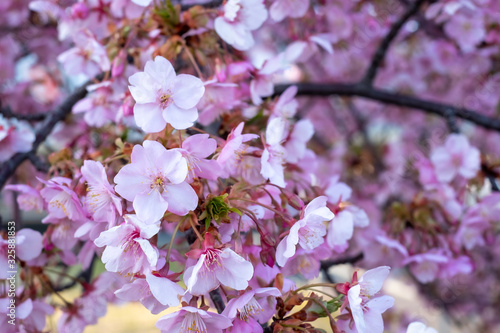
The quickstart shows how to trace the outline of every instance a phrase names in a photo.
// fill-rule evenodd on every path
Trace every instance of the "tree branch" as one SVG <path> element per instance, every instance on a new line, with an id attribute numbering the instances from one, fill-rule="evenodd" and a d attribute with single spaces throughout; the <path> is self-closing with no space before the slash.
<path id="1" fill-rule="evenodd" d="M 321 261 L 321 268 L 323 269 L 327 269 L 333 266 L 341 264 L 351 263 L 355 263 L 360 260 L 361 260 L 365 257 L 364 256 L 363 252 L 360 252 L 359 254 L 349 257 L 342 258 L 338 259 L 333 259 L 329 260 Z"/>
<path id="2" fill-rule="evenodd" d="M 7 107 L 1 107 L 0 110 L 0 114 L 1 114 L 6 118 L 14 118 L 19 120 L 36 121 L 40 121 L 44 119 L 47 115 L 46 113 L 32 114 L 27 114 L 25 115 L 13 113 L 9 106 L 5 106 Z"/>
<path id="3" fill-rule="evenodd" d="M 0 191 L 7 181 L 14 173 L 19 165 L 26 160 L 30 158 L 31 155 L 36 155 L 36 152 L 41 143 L 43 143 L 58 122 L 64 120 L 67 115 L 72 111 L 73 106 L 87 95 L 87 86 L 96 82 L 92 80 L 83 85 L 66 98 L 66 100 L 54 111 L 49 114 L 40 125 L 39 129 L 36 132 L 35 140 L 30 151 L 25 153 L 17 153 L 11 157 L 8 161 L 4 162 L 0 167 Z M 103 75 L 96 76 L 96 80 L 102 80 Z"/>
<path id="4" fill-rule="evenodd" d="M 220 6 L 223 4 L 223 0 L 213 0 L 208 2 L 196 4 L 181 4 L 181 10 L 183 11 L 187 10 L 192 7 L 196 5 L 198 5 L 207 8 L 215 8 Z"/>
<path id="5" fill-rule="evenodd" d="M 384 59 L 389 47 L 391 43 L 397 36 L 399 32 L 404 25 L 408 20 L 411 17 L 417 13 L 420 7 L 426 0 L 415 0 L 413 4 L 409 7 L 402 17 L 393 24 L 388 34 L 384 38 L 380 44 L 373 57 L 369 67 L 364 77 L 361 81 L 363 85 L 372 86 L 378 70 L 379 70 L 380 66 Z"/>
<path id="6" fill-rule="evenodd" d="M 222 299 L 219 289 L 216 289 L 209 292 L 210 297 L 214 304 L 216 308 L 218 313 L 220 314 L 224 311 L 225 307 L 224 301 Z"/>
<path id="7" fill-rule="evenodd" d="M 326 83 L 300 83 L 296 85 L 298 89 L 297 95 L 320 96 L 328 96 L 333 95 L 362 97 L 381 102 L 398 106 L 411 108 L 424 111 L 428 113 L 437 115 L 446 119 L 453 118 L 458 118 L 469 121 L 484 128 L 500 132 L 500 119 L 486 116 L 479 113 L 473 110 L 454 106 L 422 99 L 407 95 L 400 94 L 367 86 L 360 83 L 350 84 Z M 279 95 L 291 85 L 276 85 L 274 95 Z"/>

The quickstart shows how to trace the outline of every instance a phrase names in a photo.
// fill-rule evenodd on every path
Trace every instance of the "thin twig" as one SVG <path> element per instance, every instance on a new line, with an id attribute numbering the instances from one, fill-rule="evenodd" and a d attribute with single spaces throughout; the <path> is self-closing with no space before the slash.
<path id="1" fill-rule="evenodd" d="M 404 25 L 408 20 L 411 17 L 417 13 L 420 7 L 426 0 L 416 0 L 407 10 L 402 17 L 399 18 L 392 26 L 389 32 L 384 38 L 380 44 L 373 57 L 369 67 L 364 78 L 360 81 L 364 84 L 371 87 L 378 71 L 392 42 L 397 36 L 399 32 Z"/>

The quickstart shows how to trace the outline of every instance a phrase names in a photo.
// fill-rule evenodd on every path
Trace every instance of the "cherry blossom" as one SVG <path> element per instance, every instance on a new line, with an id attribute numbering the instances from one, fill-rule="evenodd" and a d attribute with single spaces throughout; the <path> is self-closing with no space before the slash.
<path id="1" fill-rule="evenodd" d="M 116 220 L 116 216 L 122 214 L 122 207 L 120 198 L 115 194 L 113 189 L 108 180 L 105 169 L 101 163 L 89 160 L 83 162 L 84 163 L 81 169 L 82 175 L 87 182 L 88 190 L 87 196 L 85 202 L 94 219 L 99 222 L 111 222 Z"/>
<path id="2" fill-rule="evenodd" d="M 312 250 L 320 245 L 324 242 L 323 236 L 326 236 L 326 228 L 323 222 L 332 220 L 334 218 L 334 214 L 326 207 L 327 198 L 323 196 L 314 199 L 307 205 L 302 213 L 303 217 L 292 226 L 288 235 L 283 238 L 276 249 L 276 261 L 280 266 L 284 266 L 288 259 L 294 256 L 296 249 L 296 245 L 299 244 L 303 249 Z"/>
<path id="3" fill-rule="evenodd" d="M 223 7 L 224 15 L 216 18 L 214 22 L 214 26 L 217 33 L 223 40 L 234 47 L 239 50 L 247 50 L 254 45 L 254 40 L 251 31 L 258 29 L 265 21 L 267 19 L 268 13 L 262 0 L 228 0 Z"/>
<path id="4" fill-rule="evenodd" d="M 123 272 L 127 273 L 144 272 L 150 272 L 156 269 L 159 255 L 158 249 L 150 243 L 149 239 L 158 233 L 160 229 L 159 224 L 147 224 L 142 221 L 135 215 L 124 215 L 125 223 L 111 228 L 101 233 L 99 237 L 94 242 L 98 247 L 102 247 L 106 246 L 102 256 L 102 260 L 107 270 L 111 272 Z"/>
<path id="5" fill-rule="evenodd" d="M 209 156 L 214 153 L 217 147 L 217 142 L 213 139 L 209 138 L 209 134 L 198 134 L 189 137 L 183 141 L 181 149 L 177 149 L 187 161 L 188 171 L 186 182 L 190 183 L 195 177 L 213 180 L 216 180 L 221 171 L 219 165 L 216 160 L 205 159 Z"/>
<path id="6" fill-rule="evenodd" d="M 92 77 L 96 75 L 101 71 L 109 71 L 111 64 L 104 48 L 95 38 L 90 31 L 80 31 L 73 37 L 76 47 L 69 50 L 59 55 L 58 60 L 63 66 L 67 73 L 71 75 L 82 73 L 86 74 L 88 77 Z"/>
<path id="7" fill-rule="evenodd" d="M 156 327 L 160 329 L 162 333 L 173 332 L 187 332 L 191 331 L 196 332 L 205 332 L 222 333 L 224 329 L 232 326 L 231 321 L 225 316 L 195 308 L 190 306 L 185 306 L 178 311 L 164 316 L 159 319 L 156 324 Z"/>
<path id="8" fill-rule="evenodd" d="M 480 164 L 480 156 L 479 152 L 475 147 L 471 147 L 466 137 L 462 135 L 452 134 L 446 139 L 445 145 L 435 148 L 431 154 L 431 160 L 436 172 L 437 179 L 443 182 L 450 182 L 456 175 L 460 175 L 468 179 L 474 177 L 479 170 Z"/>
<path id="9" fill-rule="evenodd" d="M 190 127 L 198 118 L 198 113 L 196 107 L 204 93 L 205 89 L 201 80 L 191 75 L 183 74 L 176 75 L 175 71 L 171 63 L 163 57 L 158 56 L 151 60 L 147 61 L 143 72 L 136 73 L 129 78 L 130 85 L 129 89 L 136 103 L 134 107 L 134 117 L 137 125 L 147 133 L 162 131 L 168 123 L 177 129 L 184 129 Z"/>
<path id="10" fill-rule="evenodd" d="M 147 140 L 143 144 L 134 146 L 131 157 L 131 163 L 121 169 L 114 179 L 116 185 L 115 189 L 117 193 L 127 200 L 132 201 L 136 213 L 140 219 L 149 222 L 155 222 L 161 219 L 167 209 L 174 214 L 183 215 L 196 208 L 198 198 L 191 186 L 185 182 L 188 172 L 188 164 L 180 152 L 173 150 L 167 150 L 159 142 Z"/>
<path id="11" fill-rule="evenodd" d="M 382 333 L 384 329 L 383 321 L 381 314 L 394 305 L 394 298 L 385 295 L 384 296 L 374 297 L 380 290 L 389 273 L 390 268 L 386 266 L 382 266 L 365 272 L 358 282 L 348 290 L 348 296 L 349 304 L 357 332 L 361 333 L 366 332 Z"/>
<path id="12" fill-rule="evenodd" d="M 15 119 L 10 120 L 6 119 L 0 114 L 0 162 L 8 160 L 14 153 L 21 152 L 27 152 L 31 150 L 31 144 L 35 141 L 35 136 L 29 125 L 24 122 L 18 121 Z"/>
<path id="13" fill-rule="evenodd" d="M 184 274 L 184 279 L 189 293 L 195 295 L 202 295 L 217 288 L 220 284 L 238 290 L 243 290 L 248 286 L 248 282 L 251 278 L 254 270 L 252 264 L 240 256 L 232 250 L 228 248 L 223 249 L 217 248 L 210 244 L 214 241 L 208 236 L 201 250 L 196 249 L 191 251 L 186 255 L 193 259 L 197 259 L 196 264 L 187 268 Z"/>

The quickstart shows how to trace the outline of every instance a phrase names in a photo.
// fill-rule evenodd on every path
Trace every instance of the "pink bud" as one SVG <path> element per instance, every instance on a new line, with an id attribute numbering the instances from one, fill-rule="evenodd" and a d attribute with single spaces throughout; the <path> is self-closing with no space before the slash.
<path id="1" fill-rule="evenodd" d="M 75 4 L 74 4 L 71 9 L 71 14 L 73 18 L 75 18 L 82 19 L 82 20 L 87 18 L 89 13 L 89 9 L 88 8 L 84 3 L 80 2 Z"/>
<path id="2" fill-rule="evenodd" d="M 113 61 L 112 66 L 111 73 L 113 78 L 117 77 L 122 75 L 125 67 L 126 57 L 126 53 L 122 48 L 118 54 Z"/>

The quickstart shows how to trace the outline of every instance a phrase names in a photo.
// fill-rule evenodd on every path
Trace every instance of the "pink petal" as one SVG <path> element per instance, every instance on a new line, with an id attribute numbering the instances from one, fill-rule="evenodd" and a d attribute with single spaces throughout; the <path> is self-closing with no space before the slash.
<path id="1" fill-rule="evenodd" d="M 173 86 L 172 98 L 175 104 L 179 107 L 183 109 L 190 109 L 195 107 L 198 103 L 205 92 L 205 88 L 203 82 L 198 78 L 194 76 L 185 74 L 180 74 L 175 78 Z"/>
<path id="2" fill-rule="evenodd" d="M 160 220 L 163 216 L 169 206 L 169 202 L 165 200 L 163 196 L 157 190 L 153 190 L 148 193 L 136 195 L 133 201 L 133 206 L 136 213 L 139 218 L 147 223 L 152 223 Z"/>
<path id="3" fill-rule="evenodd" d="M 165 186 L 165 190 L 162 195 L 165 200 L 169 203 L 168 210 L 173 213 L 181 216 L 186 215 L 190 211 L 195 210 L 198 204 L 198 197 L 195 191 L 190 185 L 185 182 L 178 184 L 173 184 Z"/>
<path id="4" fill-rule="evenodd" d="M 28 228 L 24 228 L 17 232 L 16 239 L 16 254 L 21 260 L 26 261 L 34 259 L 40 255 L 43 248 L 43 236 L 37 231 Z"/>
<path id="5" fill-rule="evenodd" d="M 164 120 L 172 125 L 176 129 L 185 129 L 189 127 L 193 126 L 194 122 L 198 119 L 198 113 L 196 108 L 184 109 L 180 108 L 174 103 L 165 109 L 162 114 Z"/>
<path id="6" fill-rule="evenodd" d="M 183 294 L 184 294 L 184 289 L 174 282 L 165 277 L 158 277 L 154 275 L 150 274 L 146 274 L 146 280 L 148 283 L 152 294 L 161 304 L 171 306 L 179 306 L 180 302 L 177 296 Z"/>
<path id="7" fill-rule="evenodd" d="M 141 129 L 147 133 L 155 133 L 160 131 L 164 129 L 166 125 L 166 122 L 162 115 L 162 111 L 157 103 L 137 104 L 134 105 L 134 118 L 136 123 Z"/>

